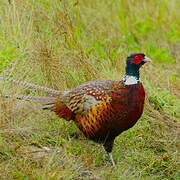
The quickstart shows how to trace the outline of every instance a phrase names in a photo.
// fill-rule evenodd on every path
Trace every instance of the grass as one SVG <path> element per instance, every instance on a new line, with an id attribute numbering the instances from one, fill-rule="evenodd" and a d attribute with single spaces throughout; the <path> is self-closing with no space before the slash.
<path id="1" fill-rule="evenodd" d="M 14 100 L 5 101 L 1 99 L 0 104 L 0 171 L 1 179 L 176 179 L 180 179 L 179 139 L 180 99 L 180 76 L 179 72 L 180 66 L 179 52 L 180 32 L 180 18 L 179 10 L 180 4 L 178 0 L 166 1 L 168 0 L 157 1 L 151 0 L 147 1 L 121 0 L 109 1 L 105 0 L 99 1 L 56 0 L 18 1 L 12 0 L 10 5 L 7 1 L 0 1 L 0 74 L 9 78 L 19 79 L 61 90 L 75 87 L 84 82 L 95 79 L 121 79 L 124 72 L 124 60 L 129 53 L 136 52 L 145 52 L 153 61 L 152 65 L 148 65 L 141 71 L 141 77 L 145 87 L 147 96 L 144 114 L 137 125 L 117 138 L 114 147 L 113 154 L 117 164 L 117 168 L 112 168 L 106 160 L 105 154 L 101 146 L 85 139 L 73 123 L 66 122 L 56 117 L 53 113 L 37 110 L 33 104 L 25 104 L 25 108 L 18 110 L 14 110 L 18 102 Z M 10 83 L 0 83 L 0 94 L 22 94 L 45 95 L 41 92 L 34 92 L 15 86 Z M 78 131 L 78 138 L 74 135 Z"/>

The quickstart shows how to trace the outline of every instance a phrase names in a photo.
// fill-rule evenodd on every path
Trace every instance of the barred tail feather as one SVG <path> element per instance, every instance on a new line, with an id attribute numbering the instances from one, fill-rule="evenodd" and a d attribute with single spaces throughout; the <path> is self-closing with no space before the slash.
<path id="1" fill-rule="evenodd" d="M 14 97 L 15 96 L 6 95 L 4 96 L 0 96 L 3 98 L 14 98 L 20 100 L 29 101 L 37 103 L 39 103 L 42 105 L 37 109 L 41 108 L 39 109 L 48 110 L 55 111 L 56 109 L 56 107 L 57 97 L 41 97 L 27 96 L 21 95 Z"/>
<path id="2" fill-rule="evenodd" d="M 44 104 L 54 103 L 56 101 L 57 97 L 43 97 L 29 96 L 25 96 L 23 95 L 15 96 L 6 95 L 1 97 L 8 98 L 15 98 L 19 100 L 22 100 L 35 102 L 39 103 Z"/>
<path id="3" fill-rule="evenodd" d="M 59 96 L 55 97 L 42 97 L 26 96 L 15 96 L 17 97 L 7 95 L 5 96 L 0 96 L 3 98 L 15 98 L 19 100 L 29 101 L 39 103 L 41 104 L 40 109 L 53 111 L 54 112 L 60 117 L 63 118 L 68 121 L 74 118 L 74 113 L 63 103 L 61 101 Z M 21 107 L 22 109 L 22 106 Z"/>
<path id="4" fill-rule="evenodd" d="M 3 77 L 0 77 L 0 81 L 7 81 L 5 80 L 12 82 L 17 85 L 24 86 L 22 87 L 31 89 L 35 90 L 39 90 L 47 93 L 50 95 L 55 96 L 63 94 L 61 92 L 61 91 L 56 90 L 46 87 L 37 85 L 23 81 L 16 80 L 12 79 L 7 79 Z"/>

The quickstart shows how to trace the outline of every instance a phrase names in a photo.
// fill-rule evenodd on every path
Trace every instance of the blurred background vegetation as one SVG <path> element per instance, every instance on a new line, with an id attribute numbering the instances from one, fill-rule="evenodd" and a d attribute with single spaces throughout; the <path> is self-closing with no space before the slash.
<path id="1" fill-rule="evenodd" d="M 18 102 L 14 100 L 5 102 L 0 98 L 0 173 L 2 179 L 180 179 L 180 162 L 179 155 L 180 143 L 178 138 L 180 130 L 179 120 L 180 116 L 180 58 L 178 54 L 180 49 L 180 1 L 176 0 L 98 0 L 53 0 L 25 0 L 13 0 L 9 2 L 5 0 L 0 0 L 0 72 L 1 76 L 27 81 L 61 90 L 75 87 L 84 82 L 95 79 L 122 79 L 124 68 L 125 59 L 128 54 L 136 52 L 143 52 L 153 60 L 152 64 L 146 66 L 140 74 L 145 87 L 147 96 L 144 115 L 135 127 L 117 138 L 113 153 L 117 163 L 117 168 L 112 168 L 106 160 L 103 149 L 98 145 L 86 140 L 79 132 L 73 123 L 68 123 L 58 118 L 52 113 L 33 109 L 33 105 L 29 105 L 24 109 L 17 112 L 12 110 Z M 0 84 L 0 94 L 22 94 L 43 95 L 43 92 L 33 92 L 5 82 Z M 79 133 L 78 139 L 74 135 L 75 131 Z"/>

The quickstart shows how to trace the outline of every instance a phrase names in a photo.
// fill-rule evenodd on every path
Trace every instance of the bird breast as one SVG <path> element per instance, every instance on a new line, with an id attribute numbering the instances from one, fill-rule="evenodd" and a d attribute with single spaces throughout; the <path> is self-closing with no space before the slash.
<path id="1" fill-rule="evenodd" d="M 135 85 L 125 86 L 124 89 L 115 89 L 111 97 L 107 98 L 99 103 L 95 104 L 88 112 L 88 113 L 83 115 L 81 114 L 77 114 L 76 117 L 76 122 L 81 131 L 89 138 L 94 140 L 99 141 L 103 140 L 109 137 L 114 137 L 118 135 L 123 131 L 128 129 L 134 125 L 140 117 L 143 111 L 144 99 L 145 96 L 144 89 L 141 83 L 137 85 Z"/>
<path id="2" fill-rule="evenodd" d="M 125 86 L 125 89 L 118 94 L 118 91 L 113 95 L 114 103 L 112 101 L 112 108 L 115 112 L 114 115 L 113 122 L 114 130 L 115 128 L 118 134 L 120 129 L 121 130 L 123 131 L 128 129 L 132 127 L 137 121 L 141 116 L 143 112 L 144 105 L 145 93 L 144 89 L 141 83 L 134 85 Z"/>

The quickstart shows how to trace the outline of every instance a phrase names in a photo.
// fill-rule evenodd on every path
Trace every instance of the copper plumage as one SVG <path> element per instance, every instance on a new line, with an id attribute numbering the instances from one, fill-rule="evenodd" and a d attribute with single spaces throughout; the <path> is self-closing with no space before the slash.
<path id="1" fill-rule="evenodd" d="M 45 91 L 50 91 L 53 95 L 53 97 L 33 97 L 29 98 L 29 97 L 24 98 L 24 97 L 18 98 L 21 99 L 30 100 L 42 103 L 43 104 L 42 108 L 53 111 L 60 117 L 65 119 L 74 121 L 78 127 L 83 133 L 87 138 L 99 143 L 103 144 L 104 148 L 109 154 L 113 165 L 115 164 L 111 154 L 113 146 L 114 140 L 119 134 L 135 125 L 135 124 L 141 116 L 143 112 L 144 103 L 145 97 L 145 92 L 142 84 L 139 78 L 139 71 L 140 67 L 150 60 L 142 53 L 136 53 L 138 54 L 133 54 L 127 57 L 126 62 L 126 73 L 123 80 L 119 81 L 108 80 L 100 81 L 91 81 L 78 87 L 74 89 L 63 92 L 59 92 L 40 87 L 38 86 L 39 89 L 45 89 Z M 35 88 L 36 86 L 26 83 L 20 83 L 22 84 L 26 84 Z"/>

